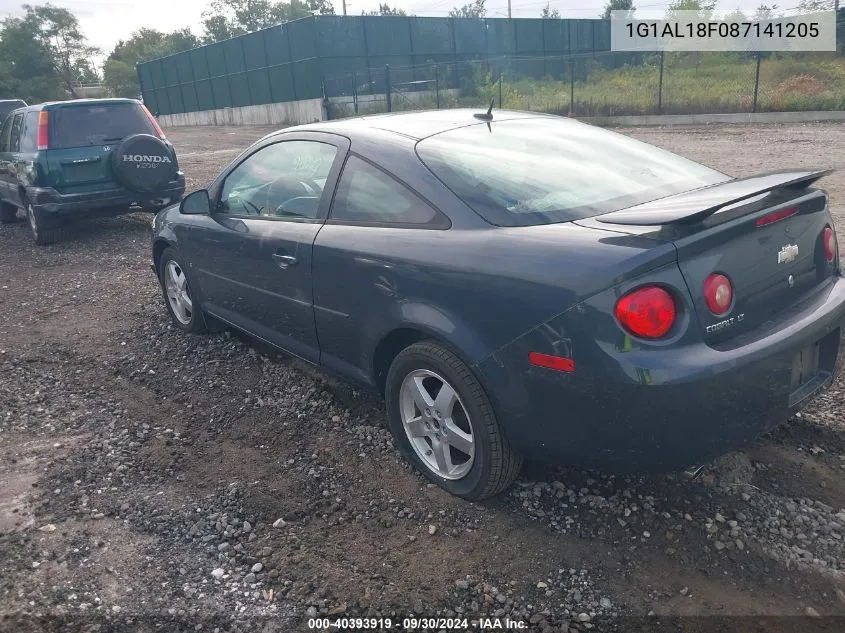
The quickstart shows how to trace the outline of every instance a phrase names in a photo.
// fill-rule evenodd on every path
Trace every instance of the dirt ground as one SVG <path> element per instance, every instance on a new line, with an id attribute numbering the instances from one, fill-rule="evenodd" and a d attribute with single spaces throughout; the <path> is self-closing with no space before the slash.
<path id="1" fill-rule="evenodd" d="M 24 223 L 0 227 L 0 631 L 305 631 L 314 617 L 349 618 L 348 630 L 480 630 L 496 621 L 530 631 L 845 631 L 845 384 L 841 378 L 803 413 L 744 453 L 725 456 L 693 482 L 678 476 L 623 477 L 528 463 L 514 488 L 494 500 L 473 504 L 451 497 L 411 470 L 393 449 L 380 402 L 231 333 L 196 337 L 173 331 L 149 264 L 151 215 L 138 214 L 71 225 L 59 245 L 34 247 Z M 621 131 L 738 176 L 787 167 L 841 168 L 845 162 L 845 126 L 836 124 L 629 128 Z M 169 129 L 191 189 L 202 186 L 267 128 Z M 840 239 L 845 244 L 845 183 L 836 173 L 820 183 L 829 191 Z M 457 622 L 419 620 L 456 617 Z"/>

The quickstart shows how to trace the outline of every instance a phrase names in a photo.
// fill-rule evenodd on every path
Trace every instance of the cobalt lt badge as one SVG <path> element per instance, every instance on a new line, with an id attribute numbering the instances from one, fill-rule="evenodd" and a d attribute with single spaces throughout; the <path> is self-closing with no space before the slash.
<path id="1" fill-rule="evenodd" d="M 797 245 L 788 244 L 782 247 L 778 253 L 778 264 L 789 263 L 793 262 L 797 258 L 799 250 Z"/>

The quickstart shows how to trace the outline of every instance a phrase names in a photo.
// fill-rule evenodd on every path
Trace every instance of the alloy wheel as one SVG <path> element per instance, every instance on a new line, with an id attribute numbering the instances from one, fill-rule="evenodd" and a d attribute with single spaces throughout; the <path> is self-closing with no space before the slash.
<path id="1" fill-rule="evenodd" d="M 425 369 L 417 369 L 408 374 L 402 382 L 399 401 L 402 425 L 412 447 L 425 466 L 438 476 L 450 480 L 461 479 L 471 470 L 475 457 L 475 438 L 470 417 L 455 389 L 440 375 Z"/>

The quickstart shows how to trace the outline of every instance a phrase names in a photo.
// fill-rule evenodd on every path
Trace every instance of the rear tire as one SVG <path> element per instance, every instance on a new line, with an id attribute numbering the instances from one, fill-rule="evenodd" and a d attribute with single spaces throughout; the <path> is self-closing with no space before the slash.
<path id="1" fill-rule="evenodd" d="M 17 214 L 17 207 L 9 203 L 0 201 L 0 223 L 5 224 L 10 224 L 18 221 Z"/>
<path id="2" fill-rule="evenodd" d="M 400 352 L 394 360 L 387 375 L 385 396 L 391 431 L 402 454 L 429 479 L 451 493 L 468 500 L 480 500 L 497 494 L 510 486 L 518 474 L 522 464 L 522 458 L 508 443 L 496 418 L 490 401 L 479 382 L 467 366 L 452 352 L 439 343 L 429 340 L 413 344 Z"/>
<path id="3" fill-rule="evenodd" d="M 159 261 L 159 277 L 165 303 L 174 325 L 184 331 L 196 334 L 202 334 L 208 331 L 201 306 L 197 298 L 193 296 L 188 278 L 180 256 L 175 249 L 169 247 L 164 249 Z"/>
<path id="4" fill-rule="evenodd" d="M 60 236 L 60 227 L 45 227 L 43 218 L 40 213 L 35 211 L 31 204 L 27 204 L 26 213 L 29 226 L 36 244 L 42 246 L 52 244 L 58 241 Z"/>

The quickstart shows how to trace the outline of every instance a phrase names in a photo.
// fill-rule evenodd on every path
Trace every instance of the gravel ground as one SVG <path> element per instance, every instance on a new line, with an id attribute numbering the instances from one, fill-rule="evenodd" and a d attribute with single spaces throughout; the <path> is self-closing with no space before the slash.
<path id="1" fill-rule="evenodd" d="M 230 332 L 196 338 L 173 330 L 148 265 L 150 216 L 140 214 L 71 226 L 60 245 L 35 248 L 23 224 L 0 227 L 0 631 L 308 631 L 308 617 L 392 618 L 397 631 L 406 617 L 465 617 L 473 630 L 483 628 L 479 618 L 519 621 L 530 631 L 679 630 L 790 630 L 845 630 L 845 435 L 842 378 L 798 417 L 749 449 L 708 465 L 705 474 L 693 483 L 679 476 L 620 477 L 528 463 L 514 488 L 495 500 L 473 505 L 451 497 L 425 481 L 399 459 L 385 426 L 381 402 Z M 845 125 L 810 124 L 625 129 L 627 133 L 737 175 L 794 166 L 840 167 L 845 158 Z M 266 127 L 170 130 L 191 188 L 204 185 Z M 844 244 L 845 187 L 835 175 L 825 179 Z"/>

